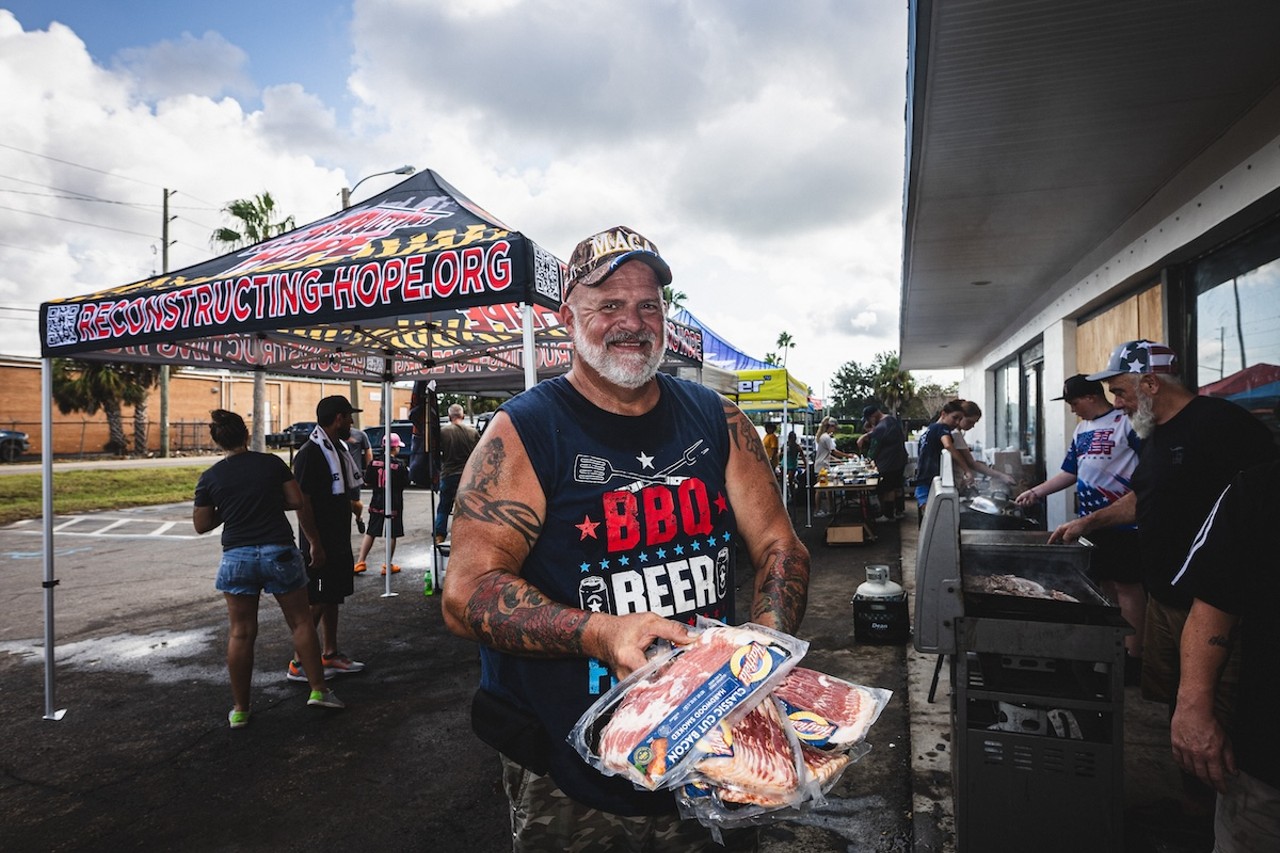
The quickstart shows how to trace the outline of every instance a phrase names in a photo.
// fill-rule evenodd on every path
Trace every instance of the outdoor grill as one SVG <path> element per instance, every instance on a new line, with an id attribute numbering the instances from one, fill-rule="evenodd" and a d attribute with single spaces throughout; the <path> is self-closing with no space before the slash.
<path id="1" fill-rule="evenodd" d="M 1044 531 L 961 529 L 962 503 L 945 469 L 934 481 L 920 530 L 916 574 L 914 646 L 950 659 L 953 786 L 958 850 L 1117 851 L 1122 850 L 1124 637 L 1132 631 L 1114 606 L 1088 578 L 1089 544 L 1048 545 Z"/>

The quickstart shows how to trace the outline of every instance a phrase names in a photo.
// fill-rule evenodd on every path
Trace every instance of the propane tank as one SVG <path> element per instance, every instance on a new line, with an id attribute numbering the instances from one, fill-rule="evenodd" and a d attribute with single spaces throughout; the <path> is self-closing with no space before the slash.
<path id="1" fill-rule="evenodd" d="M 904 643 L 909 637 L 909 621 L 906 594 L 901 585 L 889 579 L 889 565 L 878 564 L 866 566 L 866 581 L 858 586 L 852 601 L 854 609 L 854 633 L 856 641 L 872 643 Z"/>

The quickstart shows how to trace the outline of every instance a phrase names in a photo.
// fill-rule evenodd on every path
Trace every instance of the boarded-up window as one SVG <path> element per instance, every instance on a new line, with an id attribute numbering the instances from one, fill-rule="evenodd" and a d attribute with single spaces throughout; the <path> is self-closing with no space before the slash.
<path id="1" fill-rule="evenodd" d="M 1077 346 L 1077 367 L 1069 373 L 1093 373 L 1104 369 L 1114 348 L 1123 342 L 1144 338 L 1155 341 L 1166 342 L 1162 305 L 1162 287 L 1158 283 L 1132 296 L 1110 309 L 1078 325 L 1076 334 Z"/>

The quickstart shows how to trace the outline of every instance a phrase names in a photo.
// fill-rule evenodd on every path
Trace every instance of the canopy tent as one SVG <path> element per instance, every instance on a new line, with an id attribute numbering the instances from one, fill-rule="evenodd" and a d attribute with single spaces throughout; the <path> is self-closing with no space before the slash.
<path id="1" fill-rule="evenodd" d="M 737 372 L 741 370 L 770 368 L 772 365 L 744 353 L 712 330 L 701 320 L 686 309 L 681 308 L 671 313 L 671 319 L 679 323 L 696 328 L 701 332 L 703 344 L 703 362 L 725 370 Z"/>
<path id="2" fill-rule="evenodd" d="M 40 308 L 39 329 L 42 357 L 42 434 L 52 435 L 52 359 L 58 357 L 249 370 L 264 373 L 382 381 L 387 400 L 392 379 L 435 379 L 437 387 L 463 390 L 479 387 L 485 375 L 512 391 L 535 384 L 539 377 L 567 370 L 569 340 L 555 313 L 561 298 L 565 266 L 555 256 L 507 226 L 428 169 L 352 207 L 253 246 L 174 272 L 99 292 L 45 302 Z M 46 719 L 62 717 L 53 709 L 54 587 L 52 484 L 52 441 L 42 441 L 46 674 Z M 669 323 L 669 356 L 693 364 L 701 361 L 701 332 Z M 389 435 L 391 412 L 387 406 L 385 426 Z"/>
<path id="3" fill-rule="evenodd" d="M 781 367 L 770 367 L 763 369 L 738 370 L 738 406 L 747 412 L 798 411 L 811 411 L 807 384 L 798 379 Z"/>
<path id="4" fill-rule="evenodd" d="M 1247 367 L 1229 376 L 1200 388 L 1200 394 L 1225 398 L 1249 410 L 1275 409 L 1280 403 L 1280 366 L 1264 363 L 1258 363 Z"/>

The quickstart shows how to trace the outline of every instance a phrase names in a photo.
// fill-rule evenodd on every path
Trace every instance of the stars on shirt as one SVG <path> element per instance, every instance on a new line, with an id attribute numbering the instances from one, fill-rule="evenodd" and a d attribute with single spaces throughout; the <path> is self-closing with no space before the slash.
<path id="1" fill-rule="evenodd" d="M 642 469 L 653 469 L 653 457 L 648 455 L 642 451 L 636 458 L 641 465 Z"/>
<path id="2" fill-rule="evenodd" d="M 598 538 L 596 530 L 600 526 L 600 522 L 593 522 L 587 514 L 582 523 L 575 525 L 581 532 L 580 541 L 584 540 L 589 537 L 592 538 Z"/>

